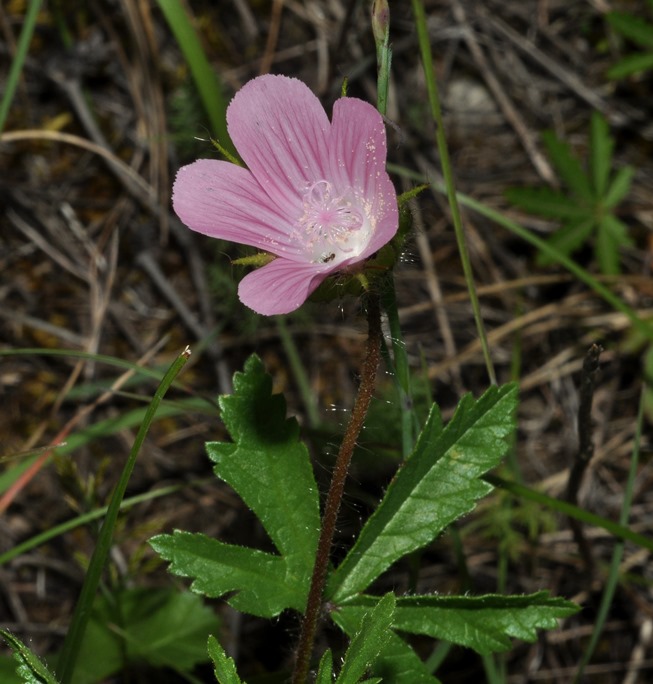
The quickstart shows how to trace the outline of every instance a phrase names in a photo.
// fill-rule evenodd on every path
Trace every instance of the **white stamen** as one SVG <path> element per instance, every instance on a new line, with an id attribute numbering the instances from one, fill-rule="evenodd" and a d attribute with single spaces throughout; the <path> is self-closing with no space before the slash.
<path id="1" fill-rule="evenodd" d="M 332 184 L 325 180 L 320 180 L 307 186 L 303 196 L 303 212 L 298 221 L 295 237 L 302 244 L 307 255 L 313 263 L 324 263 L 331 262 L 337 264 L 346 259 L 358 256 L 366 247 L 373 229 L 368 209 L 366 212 L 365 203 L 352 192 L 339 195 L 334 194 Z"/>

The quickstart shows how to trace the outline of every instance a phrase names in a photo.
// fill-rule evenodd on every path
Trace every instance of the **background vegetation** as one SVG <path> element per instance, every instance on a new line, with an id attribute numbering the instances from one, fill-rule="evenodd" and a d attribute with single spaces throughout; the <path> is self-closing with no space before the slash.
<path id="1" fill-rule="evenodd" d="M 194 352 L 157 414 L 129 484 L 130 511 L 121 518 L 96 615 L 98 632 L 85 660 L 97 675 L 99 651 L 113 658 L 102 672 L 118 681 L 159 681 L 211 681 L 204 653 L 191 652 L 198 633 L 217 632 L 251 684 L 289 663 L 298 625 L 290 615 L 275 625 L 239 616 L 220 602 L 188 605 L 187 640 L 171 621 L 193 596 L 170 591 L 184 583 L 169 576 L 146 542 L 152 535 L 178 528 L 264 548 L 266 535 L 234 493 L 212 477 L 203 442 L 227 440 L 214 399 L 231 390 L 231 376 L 254 350 L 261 356 L 317 454 L 333 454 L 353 395 L 364 335 L 355 300 L 308 306 L 283 321 L 259 318 L 239 304 L 234 291 L 240 273 L 228 260 L 245 252 L 189 233 L 170 211 L 170 185 L 177 167 L 198 157 L 218 157 L 209 137 L 224 141 L 223 110 L 232 94 L 252 76 L 270 71 L 304 79 L 329 109 L 347 77 L 351 95 L 376 102 L 375 52 L 366 3 L 346 0 L 178 2 L 11 0 L 0 7 L 0 54 L 8 68 L 0 74 L 0 373 L 0 457 L 0 624 L 46 655 L 59 651 L 97 534 L 98 516 L 119 476 L 155 388 L 167 367 L 188 343 Z M 650 446 L 653 394 L 645 392 L 641 465 L 627 489 L 643 380 L 653 374 L 651 257 L 653 220 L 651 61 L 653 7 L 650 2 L 485 1 L 437 0 L 424 2 L 457 189 L 466 196 L 462 218 L 498 381 L 518 380 L 520 388 L 519 434 L 502 476 L 617 522 L 632 496 L 629 529 L 650 538 L 652 519 Z M 530 593 L 543 588 L 581 603 L 584 610 L 532 645 L 520 645 L 492 664 L 463 651 L 450 651 L 437 673 L 445 682 L 572 682 L 594 632 L 599 642 L 584 675 L 587 682 L 647 682 L 653 665 L 650 549 L 636 539 L 619 548 L 604 524 L 573 525 L 552 504 L 500 489 L 474 513 L 409 563 L 398 565 L 389 580 L 397 591 Z M 410 2 L 391 2 L 393 63 L 388 110 L 389 157 L 398 192 L 426 179 L 434 185 L 413 206 L 416 229 L 396 273 L 401 322 L 418 398 L 434 397 L 446 417 L 465 390 L 479 395 L 489 384 L 445 197 Z M 385 486 L 401 451 L 400 418 L 387 420 L 394 379 L 383 378 L 354 466 L 339 531 L 343 549 Z M 160 650 L 145 652 L 124 634 L 146 634 L 154 622 L 162 629 Z M 165 633 L 189 647 L 183 659 L 166 659 Z M 118 595 L 124 613 L 118 630 L 110 610 Z M 526 238 L 533 234 L 558 251 L 551 255 Z M 615 584 L 607 604 L 600 603 L 610 576 Z M 441 657 L 426 641 L 423 656 Z M 593 631 L 604 613 L 603 633 Z"/>

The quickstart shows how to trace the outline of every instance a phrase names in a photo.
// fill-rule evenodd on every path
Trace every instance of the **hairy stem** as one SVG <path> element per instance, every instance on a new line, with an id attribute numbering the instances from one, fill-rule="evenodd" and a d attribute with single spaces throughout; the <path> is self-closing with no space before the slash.
<path id="1" fill-rule="evenodd" d="M 361 431 L 373 395 L 380 358 L 381 328 L 379 299 L 375 294 L 370 294 L 368 301 L 368 334 L 366 354 L 361 369 L 359 386 L 348 426 L 345 432 L 336 461 L 325 505 L 315 563 L 298 645 L 296 661 L 292 680 L 292 684 L 304 684 L 308 675 L 318 620 L 321 608 L 330 554 L 345 483 L 354 448 Z"/>

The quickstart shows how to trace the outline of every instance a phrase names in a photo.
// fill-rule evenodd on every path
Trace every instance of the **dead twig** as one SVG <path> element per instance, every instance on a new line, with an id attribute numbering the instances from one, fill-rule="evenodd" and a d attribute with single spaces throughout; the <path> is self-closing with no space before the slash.
<path id="1" fill-rule="evenodd" d="M 573 504 L 578 504 L 578 494 L 583 475 L 588 466 L 594 452 L 593 435 L 593 426 L 591 413 L 597 374 L 599 369 L 599 363 L 600 355 L 603 350 L 599 344 L 593 344 L 587 352 L 582 368 L 578 417 L 578 425 L 579 445 L 574 462 L 570 470 L 567 485 L 566 500 Z M 571 528 L 588 573 L 592 573 L 595 566 L 590 546 L 584 535 L 582 526 L 579 521 L 569 518 Z"/>

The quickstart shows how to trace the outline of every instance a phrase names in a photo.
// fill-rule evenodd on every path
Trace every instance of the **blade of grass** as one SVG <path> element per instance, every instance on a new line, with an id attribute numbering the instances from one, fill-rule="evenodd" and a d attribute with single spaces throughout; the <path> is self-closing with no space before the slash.
<path id="1" fill-rule="evenodd" d="M 158 0 L 158 4 L 178 44 L 191 71 L 192 77 L 210 122 L 213 133 L 222 147 L 226 149 L 231 155 L 237 155 L 228 133 L 226 123 L 226 114 L 227 104 L 222 92 L 219 81 L 202 48 L 202 44 L 180 0 Z"/>
<path id="2" fill-rule="evenodd" d="M 554 262 L 560 264 L 588 286 L 616 310 L 624 314 L 638 331 L 648 340 L 653 341 L 653 324 L 642 318 L 616 295 L 584 269 L 560 252 L 516 222 L 504 216 L 499 212 L 464 194 L 458 192 L 457 197 L 461 205 L 471 209 L 500 225 L 546 254 Z M 396 165 L 388 165 L 389 170 L 421 183 L 429 182 L 434 190 L 442 194 L 446 194 L 446 189 L 444 185 L 435 181 L 431 181 L 421 174 Z"/>
<path id="3" fill-rule="evenodd" d="M 11 560 L 46 543 L 51 540 L 71 530 L 103 517 L 107 513 L 108 507 L 106 506 L 75 517 L 60 524 L 49 528 L 43 532 L 28 539 L 0 555 L 0 567 L 4 565 Z M 192 486 L 193 482 L 184 482 L 184 483 L 154 490 L 125 499 L 120 503 L 120 511 L 126 510 L 138 504 L 172 494 L 187 486 Z"/>
<path id="4" fill-rule="evenodd" d="M 383 357 L 396 382 L 401 417 L 402 455 L 405 460 L 412 451 L 418 429 L 413 409 L 412 391 L 410 377 L 410 369 L 398 311 L 394 279 L 391 274 L 384 283 L 381 295 L 381 304 L 387 315 L 393 353 L 391 359 L 384 341 L 383 342 Z M 386 113 L 392 52 L 389 46 L 389 37 L 390 17 L 388 4 L 378 0 L 372 6 L 372 24 L 375 37 L 377 61 L 377 109 L 384 117 Z"/>
<path id="5" fill-rule="evenodd" d="M 317 428 L 320 423 L 320 418 L 316 401 L 316 396 L 311 387 L 310 381 L 305 369 L 293 337 L 288 330 L 284 316 L 277 316 L 276 321 L 277 329 L 285 352 L 297 384 L 306 410 L 310 428 Z"/>
<path id="6" fill-rule="evenodd" d="M 619 579 L 621 563 L 623 556 L 625 542 L 621 540 L 615 544 L 608 575 L 604 588 L 598 612 L 594 622 L 594 627 L 590 641 L 580 661 L 573 683 L 577 684 L 582 681 L 585 668 L 589 663 L 595 651 L 604 628 Z M 639 463 L 640 447 L 644 415 L 646 383 L 642 385 L 632 457 L 625 487 L 619 519 L 619 523 L 623 526 L 627 525 L 632 503 L 636 476 Z"/>
<path id="7" fill-rule="evenodd" d="M 415 17 L 423 69 L 425 74 L 431 112 L 436 128 L 436 140 L 446 187 L 446 192 L 451 212 L 458 247 L 478 333 L 489 378 L 492 384 L 496 386 L 496 377 L 481 313 L 463 227 L 458 199 L 455 187 L 452 168 L 447 147 L 436 79 L 433 69 L 433 62 L 424 7 L 421 0 L 412 0 L 413 13 Z"/>
<path id="8" fill-rule="evenodd" d="M 387 315 L 393 353 L 393 360 L 391 361 L 388 354 L 383 355 L 394 376 L 398 392 L 401 417 L 402 451 L 402 456 L 405 460 L 412 451 L 418 429 L 413 409 L 412 391 L 409 364 L 398 312 L 394 279 L 391 275 L 384 284 L 381 297 L 382 306 Z"/>
<path id="9" fill-rule="evenodd" d="M 0 102 L 0 133 L 2 132 L 16 90 L 22 69 L 26 59 L 30 43 L 35 29 L 37 17 L 42 4 L 42 0 L 32 0 L 28 4 L 21 32 L 14 57 L 6 80 L 4 93 Z"/>
<path id="10" fill-rule="evenodd" d="M 92 556 L 63 646 L 57 669 L 57 674 L 62 684 L 70 684 L 74 671 L 81 644 L 91 612 L 93 602 L 104 566 L 108 557 L 121 504 L 139 452 L 159 406 L 170 386 L 191 355 L 188 346 L 176 359 L 166 373 L 156 391 L 141 425 L 108 507 L 107 513 L 100 532 L 96 547 Z"/>
<path id="11" fill-rule="evenodd" d="M 133 370 L 137 373 L 154 379 L 160 381 L 162 377 L 161 372 L 149 369 L 136 363 L 110 356 L 88 352 L 69 349 L 53 348 L 20 348 L 18 349 L 4 349 L 0 350 L 0 358 L 11 356 L 64 356 L 81 359 L 87 359 L 98 363 L 102 363 L 124 369 Z"/>
<path id="12" fill-rule="evenodd" d="M 631 542 L 643 548 L 653 552 L 653 538 L 635 532 L 624 525 L 615 522 L 582 509 L 565 501 L 551 497 L 539 491 L 517 483 L 509 481 L 494 475 L 487 475 L 482 478 L 495 487 L 499 487 L 517 498 L 529 500 L 562 514 L 580 521 L 589 526 L 601 528 L 621 540 Z"/>
<path id="13" fill-rule="evenodd" d="M 40 466 L 44 465 L 51 457 L 54 450 L 61 456 L 71 453 L 94 440 L 115 434 L 121 430 L 133 428 L 141 423 L 147 411 L 143 408 L 130 411 L 117 417 L 98 421 L 79 431 L 66 435 L 63 444 L 55 439 L 52 446 L 41 448 L 36 454 L 26 457 L 23 462 L 0 474 L 0 494 L 4 494 L 32 467 L 37 473 L 39 466 L 33 466 L 37 461 L 41 461 Z M 211 404 L 203 399 L 196 399 L 192 398 L 173 402 L 164 402 L 157 414 L 157 420 L 165 418 L 183 415 L 193 412 L 211 415 L 217 415 L 217 409 L 207 414 L 205 407 Z M 4 508 L 4 503 L 0 497 L 0 511 Z"/>

